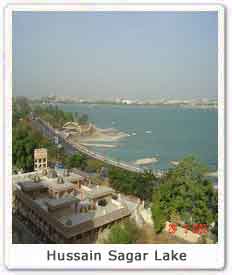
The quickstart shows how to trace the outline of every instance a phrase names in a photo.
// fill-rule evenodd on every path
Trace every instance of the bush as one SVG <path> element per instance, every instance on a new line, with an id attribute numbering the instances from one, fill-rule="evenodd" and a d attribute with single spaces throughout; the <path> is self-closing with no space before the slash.
<path id="1" fill-rule="evenodd" d="M 112 244 L 135 244 L 139 237 L 139 230 L 135 223 L 131 221 L 128 221 L 121 224 L 116 224 L 112 226 L 108 237 L 106 241 L 105 239 L 105 243 Z"/>
<path id="2" fill-rule="evenodd" d="M 86 167 L 87 163 L 86 161 L 87 161 L 85 156 L 81 154 L 74 154 L 76 155 L 67 156 L 65 159 L 65 167 L 68 169 L 75 168 L 79 168 L 84 169 Z"/>

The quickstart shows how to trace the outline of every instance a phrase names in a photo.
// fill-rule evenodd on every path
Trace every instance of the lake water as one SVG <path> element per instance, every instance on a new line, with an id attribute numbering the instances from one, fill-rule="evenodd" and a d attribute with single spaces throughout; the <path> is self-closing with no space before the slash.
<path id="1" fill-rule="evenodd" d="M 60 106 L 63 110 L 71 112 L 85 113 L 89 115 L 89 120 L 94 123 L 97 127 L 104 128 L 115 128 L 131 135 L 117 142 L 118 148 L 93 148 L 94 151 L 100 152 L 114 159 L 132 162 L 139 159 L 148 158 L 159 156 L 160 161 L 147 167 L 154 169 L 165 169 L 171 166 L 170 161 L 175 160 L 179 160 L 189 155 L 193 155 L 197 157 L 212 170 L 217 170 L 218 148 L 217 134 L 218 130 L 218 122 L 217 110 L 209 109 L 196 109 L 173 107 L 135 106 L 112 105 L 96 104 L 98 105 L 86 104 L 64 104 Z"/>

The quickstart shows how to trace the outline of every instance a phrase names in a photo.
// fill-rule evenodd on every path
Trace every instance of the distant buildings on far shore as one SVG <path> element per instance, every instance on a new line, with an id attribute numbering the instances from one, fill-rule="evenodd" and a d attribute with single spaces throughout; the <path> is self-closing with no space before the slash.
<path id="1" fill-rule="evenodd" d="M 178 106 L 182 107 L 201 108 L 218 108 L 218 103 L 217 99 L 210 99 L 206 98 L 198 99 L 166 99 L 166 98 L 154 100 L 154 99 L 143 100 L 123 98 L 105 99 L 94 99 L 82 98 L 75 96 L 56 96 L 52 95 L 54 96 L 50 96 L 38 98 L 34 98 L 31 100 L 46 104 L 53 104 L 60 103 L 67 104 L 71 103 L 94 104 L 104 104 L 127 105 L 142 105 L 147 106 L 145 105 L 152 106 Z"/>

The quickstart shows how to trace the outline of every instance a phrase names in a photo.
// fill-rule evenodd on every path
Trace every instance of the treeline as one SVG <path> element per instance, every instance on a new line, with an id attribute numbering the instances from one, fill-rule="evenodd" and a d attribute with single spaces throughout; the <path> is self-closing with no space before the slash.
<path id="1" fill-rule="evenodd" d="M 29 105 L 29 100 L 25 97 L 13 97 L 12 102 L 12 126 L 14 127 L 20 120 L 24 119 L 30 114 L 31 110 L 30 103 Z"/>
<path id="2" fill-rule="evenodd" d="M 66 112 L 62 110 L 56 105 L 44 105 L 46 106 L 39 105 L 35 105 L 33 108 L 33 112 L 44 120 L 48 122 L 55 128 L 62 128 L 65 123 L 74 121 L 80 124 L 80 125 L 84 125 L 88 123 L 88 115 L 86 114 L 81 114 L 77 112 L 74 113 L 70 112 Z"/>
<path id="3" fill-rule="evenodd" d="M 59 107 L 55 105 L 51 105 L 45 106 L 38 105 L 34 106 L 33 110 L 35 114 L 44 120 L 48 122 L 55 128 L 62 128 L 65 123 L 74 121 L 74 118 L 72 113 L 70 112 L 65 112 L 62 110 L 58 108 Z"/>

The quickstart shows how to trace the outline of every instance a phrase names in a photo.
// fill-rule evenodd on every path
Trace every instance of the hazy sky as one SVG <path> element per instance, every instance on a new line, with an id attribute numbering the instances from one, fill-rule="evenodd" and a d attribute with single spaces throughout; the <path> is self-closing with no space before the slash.
<path id="1" fill-rule="evenodd" d="M 217 12 L 209 12 L 180 13 L 174 12 L 139 12 L 135 13 L 121 12 L 96 12 L 92 13 L 80 12 L 16 12 L 13 16 L 13 95 L 39 96 L 52 94 L 61 95 L 75 95 L 81 98 L 109 98 L 124 97 L 134 99 L 187 98 L 215 98 L 217 94 Z"/>

